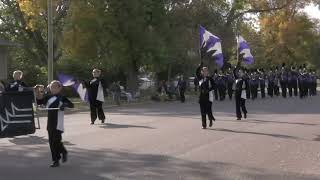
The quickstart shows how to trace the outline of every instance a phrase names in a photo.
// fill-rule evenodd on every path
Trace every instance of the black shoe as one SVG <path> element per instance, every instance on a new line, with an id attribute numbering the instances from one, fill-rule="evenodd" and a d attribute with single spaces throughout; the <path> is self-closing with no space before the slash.
<path id="1" fill-rule="evenodd" d="M 247 117 L 247 113 L 245 113 L 244 116 L 245 120 Z"/>
<path id="2" fill-rule="evenodd" d="M 216 120 L 214 116 L 212 120 L 215 121 L 216 121 Z"/>
<path id="3" fill-rule="evenodd" d="M 64 163 L 68 161 L 68 153 L 66 152 L 67 153 L 63 153 L 62 156 L 62 162 Z"/>
<path id="4" fill-rule="evenodd" d="M 104 122 L 105 124 L 105 119 L 101 120 L 102 125 Z"/>
<path id="5" fill-rule="evenodd" d="M 55 168 L 55 167 L 59 167 L 60 165 L 59 161 L 54 161 L 56 162 L 52 162 L 54 163 L 50 165 L 50 167 Z"/>
<path id="6" fill-rule="evenodd" d="M 241 118 L 237 118 L 237 120 L 241 120 Z"/>
<path id="7" fill-rule="evenodd" d="M 209 126 L 210 127 L 214 126 L 213 125 L 213 121 L 211 119 Z"/>
<path id="8" fill-rule="evenodd" d="M 91 121 L 91 125 L 94 125 L 95 121 Z"/>

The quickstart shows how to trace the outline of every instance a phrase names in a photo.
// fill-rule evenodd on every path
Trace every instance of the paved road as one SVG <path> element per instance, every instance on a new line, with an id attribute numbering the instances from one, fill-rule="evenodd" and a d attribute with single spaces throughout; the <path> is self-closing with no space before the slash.
<path id="1" fill-rule="evenodd" d="M 179 179 L 242 180 L 253 179 L 262 180 L 266 179 L 275 180 L 311 180 L 320 179 L 320 96 L 303 100 L 279 98 L 253 101 L 248 102 L 249 119 L 236 122 L 234 114 L 234 102 L 216 102 L 214 106 L 215 116 L 217 120 L 212 129 L 202 130 L 199 114 L 199 108 L 197 102 L 190 102 L 183 104 L 177 102 L 167 103 L 160 103 L 108 109 L 108 124 L 104 125 L 98 124 L 89 126 L 89 112 L 66 115 L 66 131 L 64 138 L 70 157 L 68 163 L 57 169 L 49 168 L 50 156 L 45 129 L 38 130 L 35 135 L 4 139 L 0 139 L 0 180 L 93 180 L 116 179 L 157 179 L 174 180 Z M 44 117 L 41 121 L 44 128 L 46 119 Z"/>

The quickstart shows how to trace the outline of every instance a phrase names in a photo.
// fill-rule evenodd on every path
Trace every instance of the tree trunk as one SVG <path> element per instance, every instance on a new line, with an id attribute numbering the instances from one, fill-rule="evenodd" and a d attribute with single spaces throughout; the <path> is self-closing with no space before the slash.
<path id="1" fill-rule="evenodd" d="M 135 60 L 132 60 L 132 62 L 128 64 L 127 71 L 127 79 L 126 77 L 127 81 L 126 83 L 127 85 L 127 91 L 133 94 L 136 92 L 137 92 L 138 88 L 138 68 Z"/>

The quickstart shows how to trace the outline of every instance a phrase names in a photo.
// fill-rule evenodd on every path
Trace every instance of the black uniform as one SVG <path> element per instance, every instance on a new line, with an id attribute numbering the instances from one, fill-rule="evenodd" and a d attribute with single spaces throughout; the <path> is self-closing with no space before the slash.
<path id="1" fill-rule="evenodd" d="M 185 93 L 187 86 L 187 82 L 185 80 L 181 79 L 178 81 L 178 86 L 180 97 L 181 102 L 185 102 Z"/>
<path id="2" fill-rule="evenodd" d="M 194 79 L 194 89 L 196 93 L 198 91 L 199 81 L 196 76 Z"/>
<path id="3" fill-rule="evenodd" d="M 289 95 L 291 98 L 294 94 L 294 96 L 298 96 L 298 74 L 295 70 L 294 67 L 290 72 L 289 70 L 288 77 L 288 83 Z"/>
<path id="4" fill-rule="evenodd" d="M 282 95 L 285 99 L 287 96 L 288 80 L 288 73 L 283 69 L 280 74 L 280 83 L 282 94 Z"/>
<path id="5" fill-rule="evenodd" d="M 311 87 L 312 91 L 312 95 L 315 96 L 317 95 L 317 77 L 315 73 L 312 73 L 311 76 L 312 82 Z"/>
<path id="6" fill-rule="evenodd" d="M 23 91 L 24 88 L 28 87 L 23 81 L 19 80 L 14 80 L 16 81 L 12 81 L 6 88 L 6 91 L 10 92 L 11 90 L 11 92 L 13 91 L 17 92 L 15 91 Z"/>
<path id="7" fill-rule="evenodd" d="M 241 120 L 242 116 L 241 109 L 244 115 L 244 118 L 248 117 L 247 116 L 247 111 L 245 103 L 247 98 L 243 97 L 249 89 L 249 84 L 247 79 L 243 77 L 239 77 L 237 73 L 239 67 L 236 67 L 234 71 L 234 75 L 236 80 L 235 83 L 235 93 L 236 111 L 236 115 L 238 120 Z"/>
<path id="8" fill-rule="evenodd" d="M 214 89 L 213 88 L 214 92 L 214 96 L 215 100 L 218 100 L 219 97 L 218 92 L 218 86 L 216 85 L 218 80 L 218 75 L 216 71 L 215 73 L 212 77 L 213 80 L 215 84 L 215 86 L 213 87 Z"/>
<path id="9" fill-rule="evenodd" d="M 280 96 L 280 85 L 279 87 L 280 81 L 280 73 L 277 69 L 274 73 L 274 93 L 276 96 Z"/>
<path id="10" fill-rule="evenodd" d="M 258 77 L 256 73 L 255 73 L 253 74 L 252 75 L 250 81 L 251 99 L 252 98 L 253 100 L 257 98 L 258 94 L 259 81 Z"/>
<path id="11" fill-rule="evenodd" d="M 245 92 L 246 90 L 246 95 L 249 100 L 251 96 L 250 85 L 249 80 L 250 82 L 250 76 L 249 72 L 246 71 L 244 77 L 242 77 L 243 79 L 244 80 L 248 83 Z"/>
<path id="12" fill-rule="evenodd" d="M 212 78 L 213 77 L 205 77 L 201 75 L 201 72 L 202 64 L 197 68 L 196 73 L 196 75 L 199 81 L 199 88 L 200 92 L 199 101 L 201 113 L 202 121 L 202 127 L 205 128 L 207 127 L 206 118 L 207 114 L 210 121 L 210 128 L 212 125 L 214 119 L 215 121 L 215 119 L 212 113 L 212 102 L 213 96 L 212 92 L 215 86 L 214 81 Z M 211 95 L 211 100 L 210 98 Z"/>
<path id="13" fill-rule="evenodd" d="M 306 77 L 304 72 L 300 71 L 298 76 L 298 80 L 299 92 L 300 98 L 303 98 L 307 96 L 307 93 L 306 86 L 307 88 L 306 83 Z"/>
<path id="14" fill-rule="evenodd" d="M 307 95 L 312 96 L 313 96 L 313 79 L 311 73 L 307 73 L 306 77 L 307 85 Z"/>
<path id="15" fill-rule="evenodd" d="M 261 71 L 259 75 L 259 85 L 262 99 L 263 98 L 265 98 L 265 89 L 266 85 L 265 87 L 266 82 L 265 79 L 266 79 L 265 75 L 263 71 Z"/>
<path id="16" fill-rule="evenodd" d="M 62 142 L 62 133 L 64 132 L 63 117 L 63 112 L 64 108 L 69 107 L 67 108 L 72 108 L 74 107 L 73 103 L 69 101 L 66 97 L 59 95 L 50 95 L 41 100 L 37 101 L 38 105 L 46 105 L 47 108 L 60 108 L 60 110 L 49 110 L 48 113 L 48 117 L 47 128 L 49 139 L 50 148 L 52 156 L 52 161 L 58 163 L 61 158 L 61 154 L 65 159 L 67 152 L 67 151 Z"/>
<path id="17" fill-rule="evenodd" d="M 233 90 L 234 77 L 232 73 L 230 71 L 229 74 L 228 72 L 226 76 L 227 82 L 227 88 L 229 99 L 232 100 Z"/>
<path id="18" fill-rule="evenodd" d="M 91 117 L 91 123 L 94 124 L 94 123 L 97 118 L 98 117 L 104 124 L 105 118 L 106 120 L 105 116 L 102 105 L 103 105 L 103 102 L 98 100 L 97 99 L 99 88 L 100 82 L 103 89 L 102 91 L 104 91 L 106 87 L 105 82 L 103 79 L 99 78 L 95 78 L 89 82 L 86 82 L 85 85 L 88 91 L 88 96 L 90 105 Z"/>
<path id="19" fill-rule="evenodd" d="M 268 88 L 267 86 L 268 91 L 268 95 L 271 97 L 275 96 L 274 95 L 275 78 L 274 73 L 271 71 L 270 71 L 267 78 L 269 79 L 267 79 L 268 81 Z"/>
<path id="20" fill-rule="evenodd" d="M 220 101 L 223 101 L 225 99 L 226 95 L 226 80 L 225 76 L 221 73 L 220 73 L 217 78 L 215 82 L 216 85 L 219 93 L 219 97 Z"/>

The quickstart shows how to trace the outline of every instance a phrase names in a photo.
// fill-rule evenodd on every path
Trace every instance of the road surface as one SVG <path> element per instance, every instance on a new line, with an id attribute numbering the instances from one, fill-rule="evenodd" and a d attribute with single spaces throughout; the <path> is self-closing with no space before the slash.
<path id="1" fill-rule="evenodd" d="M 69 151 L 69 161 L 58 168 L 48 168 L 51 161 L 46 129 L 42 128 L 33 135 L 12 138 L 0 139 L 0 180 L 91 180 L 120 179 L 135 180 L 152 179 L 177 180 L 181 179 L 218 180 L 313 180 L 320 179 L 320 96 L 301 100 L 297 98 L 287 99 L 279 98 L 251 101 L 247 102 L 249 114 L 247 120 L 236 121 L 234 101 L 215 102 L 213 106 L 215 116 L 217 120 L 212 129 L 202 130 L 199 112 L 199 106 L 195 100 L 183 104 L 178 102 L 160 103 L 154 103 L 107 109 L 107 124 L 90 125 L 89 112 L 82 112 L 66 115 L 65 122 L 66 131 L 63 137 L 66 146 Z M 41 127 L 45 127 L 46 119 L 41 117 Z"/>

